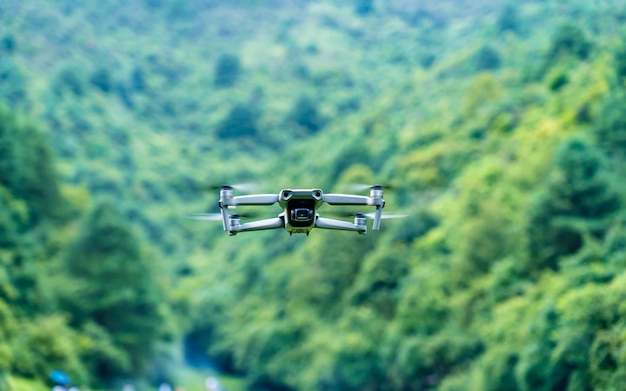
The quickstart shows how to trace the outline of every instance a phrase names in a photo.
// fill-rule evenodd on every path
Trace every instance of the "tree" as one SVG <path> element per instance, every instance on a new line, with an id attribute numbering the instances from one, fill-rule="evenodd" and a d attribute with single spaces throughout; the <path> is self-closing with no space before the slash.
<path id="1" fill-rule="evenodd" d="M 153 344 L 163 336 L 164 316 L 162 298 L 157 285 L 155 266 L 152 260 L 146 258 L 140 248 L 137 238 L 113 203 L 104 201 L 98 204 L 87 217 L 83 224 L 80 235 L 69 249 L 65 259 L 67 271 L 74 286 L 68 286 L 61 301 L 65 309 L 71 316 L 72 324 L 78 327 L 84 327 L 93 321 L 110 335 L 114 346 L 124 351 L 128 360 L 130 373 L 119 373 L 123 363 L 106 361 L 107 356 L 91 357 L 90 368 L 101 379 L 109 379 L 123 375 L 138 375 L 143 374 L 151 357 Z"/>
<path id="2" fill-rule="evenodd" d="M 626 77 L 626 36 L 622 36 L 622 41 L 620 45 L 616 49 L 614 53 L 613 62 L 614 60 L 614 65 L 618 78 L 622 80 Z"/>
<path id="3" fill-rule="evenodd" d="M 561 69 L 557 69 L 561 67 L 555 67 L 556 69 L 552 72 L 547 75 L 547 84 L 551 91 L 558 91 L 569 83 L 569 78 L 567 74 L 567 68 Z"/>
<path id="4" fill-rule="evenodd" d="M 214 81 L 214 85 L 218 87 L 229 87 L 235 84 L 240 73 L 240 62 L 238 57 L 232 54 L 222 54 L 219 58 L 216 65 L 215 72 Z"/>
<path id="5" fill-rule="evenodd" d="M 62 95 L 68 92 L 76 96 L 82 96 L 85 92 L 85 81 L 81 71 L 77 68 L 69 66 L 66 66 L 59 71 L 53 82 L 53 89 L 58 95 Z"/>
<path id="6" fill-rule="evenodd" d="M 493 48 L 489 46 L 483 46 L 478 50 L 474 56 L 475 67 L 477 71 L 488 71 L 495 70 L 499 69 L 501 65 L 501 61 L 499 53 Z"/>
<path id="7" fill-rule="evenodd" d="M 15 342 L 15 338 L 19 331 L 18 323 L 10 308 L 1 297 L 0 300 L 0 389 L 8 389 L 8 385 L 6 383 L 5 375 L 10 371 L 14 360 L 12 346 Z M 5 281 L 0 281 L 0 288 L 4 288 Z"/>
<path id="8" fill-rule="evenodd" d="M 221 138 L 236 138 L 256 135 L 258 129 L 256 124 L 257 114 L 252 108 L 247 105 L 242 104 L 238 104 L 230 110 L 229 114 L 222 121 L 218 126 L 217 131 L 217 135 Z"/>
<path id="9" fill-rule="evenodd" d="M 10 195 L 7 190 L 0 186 L 0 249 L 14 247 L 18 242 L 18 233 L 23 224 L 18 207 L 20 206 Z"/>
<path id="10" fill-rule="evenodd" d="M 80 345 L 75 342 L 80 339 L 78 334 L 66 324 L 66 320 L 60 315 L 40 316 L 20 324 L 19 334 L 15 336 L 15 354 L 13 366 L 13 372 L 27 377 L 42 378 L 55 369 L 62 368 L 67 372 L 76 383 L 81 384 L 89 379 L 89 375 L 79 356 Z"/>
<path id="11" fill-rule="evenodd" d="M 601 238 L 610 224 L 610 220 L 620 207 L 620 200 L 616 191 L 612 188 L 608 175 L 598 151 L 586 141 L 576 138 L 565 141 L 558 151 L 544 191 L 539 194 L 530 213 L 528 232 L 531 260 L 539 268 L 545 267 L 556 268 L 560 257 L 577 252 L 583 246 L 583 237 L 587 234 Z"/>
<path id="12" fill-rule="evenodd" d="M 12 54 L 16 51 L 17 47 L 16 39 L 15 39 L 14 35 L 9 33 L 9 34 L 4 35 L 0 41 L 0 52 L 3 52 L 7 54 Z"/>
<path id="13" fill-rule="evenodd" d="M 398 251 L 391 251 L 386 247 L 384 252 L 373 253 L 365 258 L 362 269 L 357 276 L 350 293 L 350 298 L 352 303 L 357 306 L 370 307 L 382 318 L 391 319 L 395 313 L 398 297 L 398 293 L 401 280 L 408 273 L 409 267 L 406 259 L 408 254 Z"/>
<path id="14" fill-rule="evenodd" d="M 365 15 L 371 13 L 374 9 L 374 7 L 373 0 L 356 0 L 355 3 L 355 12 L 359 15 Z"/>
<path id="15" fill-rule="evenodd" d="M 5 102 L 12 107 L 18 107 L 26 102 L 27 97 L 26 82 L 26 78 L 21 70 L 14 62 L 9 59 L 2 59 L 0 62 L 0 100 Z"/>
<path id="16" fill-rule="evenodd" d="M 30 220 L 34 223 L 43 218 L 60 216 L 61 199 L 58 178 L 55 168 L 55 162 L 51 148 L 40 129 L 31 123 L 26 122 L 12 114 L 8 110 L 0 108 L 0 184 L 4 187 L 15 197 L 27 202 L 30 215 Z"/>
<path id="17" fill-rule="evenodd" d="M 518 11 L 516 7 L 513 3 L 509 3 L 503 7 L 499 15 L 497 22 L 498 27 L 501 32 L 509 31 L 513 32 L 517 32 L 519 29 L 519 18 Z"/>
<path id="18" fill-rule="evenodd" d="M 486 200 L 475 207 L 480 211 L 474 216 L 468 215 L 463 217 L 464 222 L 458 225 L 458 232 L 452 246 L 459 257 L 454 264 L 457 272 L 453 274 L 455 278 L 464 281 L 477 274 L 488 272 L 495 263 L 505 257 L 512 250 L 511 232 L 507 229 L 510 225 L 501 206 L 495 200 Z"/>
<path id="19" fill-rule="evenodd" d="M 319 112 L 317 106 L 311 98 L 305 95 L 301 95 L 295 103 L 288 117 L 288 121 L 292 122 L 304 128 L 309 132 L 313 133 L 316 132 L 322 128 L 324 121 Z"/>
<path id="20" fill-rule="evenodd" d="M 130 82 L 132 90 L 139 93 L 145 91 L 147 82 L 146 84 L 145 74 L 142 68 L 138 66 L 136 66 L 131 73 Z"/>
<path id="21" fill-rule="evenodd" d="M 569 55 L 579 59 L 586 59 L 590 54 L 592 46 L 590 41 L 589 41 L 580 27 L 571 23 L 565 23 L 558 28 L 552 40 L 551 46 L 548 53 L 548 61 L 553 62 L 564 55 Z"/>
<path id="22" fill-rule="evenodd" d="M 376 240 L 363 241 L 361 236 L 356 234 L 340 236 L 326 233 L 322 231 L 310 236 L 307 242 L 307 247 L 303 249 L 302 258 L 307 260 L 301 271 L 293 276 L 287 284 L 285 295 L 299 305 L 310 308 L 321 318 L 329 319 L 338 316 L 344 307 L 341 303 L 347 299 L 352 299 L 358 303 L 358 299 L 354 296 L 359 294 L 359 287 L 353 288 L 359 274 L 364 257 L 373 249 Z M 364 281 L 365 286 L 369 281 Z M 307 289 L 303 290 L 304 285 Z"/>
<path id="23" fill-rule="evenodd" d="M 111 76 L 108 70 L 104 68 L 100 68 L 93 73 L 89 80 L 91 84 L 98 88 L 103 92 L 108 93 L 113 89 L 113 81 Z"/>
<path id="24" fill-rule="evenodd" d="M 626 92 L 622 89 L 615 89 L 603 97 L 593 130 L 597 141 L 600 147 L 610 156 L 620 162 L 623 162 L 626 158 L 626 114 L 623 109 L 624 103 L 626 100 Z"/>

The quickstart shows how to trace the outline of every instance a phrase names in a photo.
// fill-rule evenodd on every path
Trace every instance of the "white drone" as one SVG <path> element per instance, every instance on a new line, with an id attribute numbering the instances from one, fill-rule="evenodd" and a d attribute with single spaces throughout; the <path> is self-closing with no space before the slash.
<path id="1" fill-rule="evenodd" d="M 313 228 L 352 231 L 362 234 L 367 234 L 367 218 L 373 219 L 372 230 L 380 230 L 381 219 L 406 217 L 405 215 L 393 214 L 383 214 L 382 210 L 385 205 L 382 186 L 368 186 L 370 190 L 369 196 L 345 194 L 325 194 L 319 189 L 283 189 L 277 194 L 257 194 L 234 196 L 232 186 L 225 185 L 220 187 L 220 198 L 218 204 L 221 212 L 192 215 L 190 219 L 201 220 L 221 220 L 225 231 L 231 236 L 241 232 L 276 229 L 285 228 L 291 235 L 295 233 L 308 235 Z M 368 206 L 375 207 L 375 211 L 371 213 L 354 213 L 354 222 L 325 218 L 321 217 L 317 211 L 325 202 L 330 205 L 351 206 Z M 240 214 L 230 214 L 229 210 L 238 206 L 268 206 L 277 203 L 284 210 L 273 218 L 242 223 Z"/>

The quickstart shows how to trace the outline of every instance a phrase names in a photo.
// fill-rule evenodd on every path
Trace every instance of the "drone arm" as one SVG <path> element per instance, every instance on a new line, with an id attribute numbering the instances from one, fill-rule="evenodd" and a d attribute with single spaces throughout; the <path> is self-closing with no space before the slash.
<path id="1" fill-rule="evenodd" d="M 370 197 L 356 195 L 334 194 L 325 194 L 322 199 L 330 205 L 357 205 L 375 206 L 376 210 L 374 215 L 373 230 L 379 230 L 382 216 L 382 210 L 385 204 L 382 196 L 378 197 L 374 196 Z"/>
<path id="2" fill-rule="evenodd" d="M 254 194 L 256 195 L 251 195 L 237 196 L 233 197 L 228 204 L 229 206 L 246 205 L 271 205 L 279 201 L 279 197 L 275 194 Z"/>
<path id="3" fill-rule="evenodd" d="M 331 205 L 374 205 L 374 201 L 371 197 L 355 195 L 341 194 L 323 194 L 323 201 Z"/>
<path id="4" fill-rule="evenodd" d="M 367 229 L 366 225 L 359 225 L 344 221 L 319 217 L 315 221 L 315 228 L 339 230 L 356 231 L 365 235 Z"/>
<path id="5" fill-rule="evenodd" d="M 267 219 L 240 224 L 238 225 L 230 226 L 230 232 L 235 232 L 233 233 L 248 231 L 266 230 L 273 229 L 284 228 L 284 222 L 282 218 L 277 217 L 275 218 Z"/>

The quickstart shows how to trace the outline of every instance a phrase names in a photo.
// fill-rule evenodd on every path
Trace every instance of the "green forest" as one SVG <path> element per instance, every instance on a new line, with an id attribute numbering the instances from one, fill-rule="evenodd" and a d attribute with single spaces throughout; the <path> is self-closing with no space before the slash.
<path id="1" fill-rule="evenodd" d="M 154 390 L 163 382 L 203 391 L 202 377 L 214 373 L 230 391 L 423 391 L 622 390 L 626 379 L 626 100 L 626 0 L 444 0 L 431 2 L 412 0 L 109 0 L 1 0 L 0 5 L 0 391 L 49 391 L 51 370 L 65 371 L 80 390 L 112 391 L 132 382 L 138 391 Z M 385 211 L 408 214 L 404 219 L 384 221 L 380 230 L 362 234 L 314 229 L 308 237 L 275 230 L 227 236 L 220 223 L 187 220 L 190 214 L 218 211 L 219 184 L 254 183 L 258 192 L 277 193 L 284 188 L 318 188 L 328 193 L 346 193 L 354 183 L 385 184 Z M 249 208 L 275 218 L 279 207 Z"/>

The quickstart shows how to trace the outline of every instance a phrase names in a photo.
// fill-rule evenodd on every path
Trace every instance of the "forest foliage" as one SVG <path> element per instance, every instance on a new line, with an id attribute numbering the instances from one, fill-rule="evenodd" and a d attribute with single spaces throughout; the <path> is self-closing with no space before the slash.
<path id="1" fill-rule="evenodd" d="M 94 2 L 8 0 L 0 3 L 0 274 L 0 389 L 43 388 L 52 369 L 65 370 L 82 389 L 109 389 L 133 380 L 141 390 L 179 377 L 178 367 L 208 364 L 219 371 L 242 377 L 250 390 L 614 390 L 626 383 L 626 272 L 626 190 L 622 176 L 626 174 L 626 5 L 624 1 L 545 0 L 514 2 L 451 0 L 436 2 L 355 0 L 351 1 L 218 1 L 145 0 Z M 315 230 L 307 237 L 271 231 L 227 237 L 219 224 L 203 224 L 185 219 L 188 214 L 216 210 L 215 185 L 254 181 L 263 193 L 302 187 L 342 193 L 355 183 L 389 183 L 386 209 L 410 214 L 405 220 L 383 222 L 382 230 L 362 236 L 351 233 Z M 267 218 L 280 210 L 266 207 Z"/>

